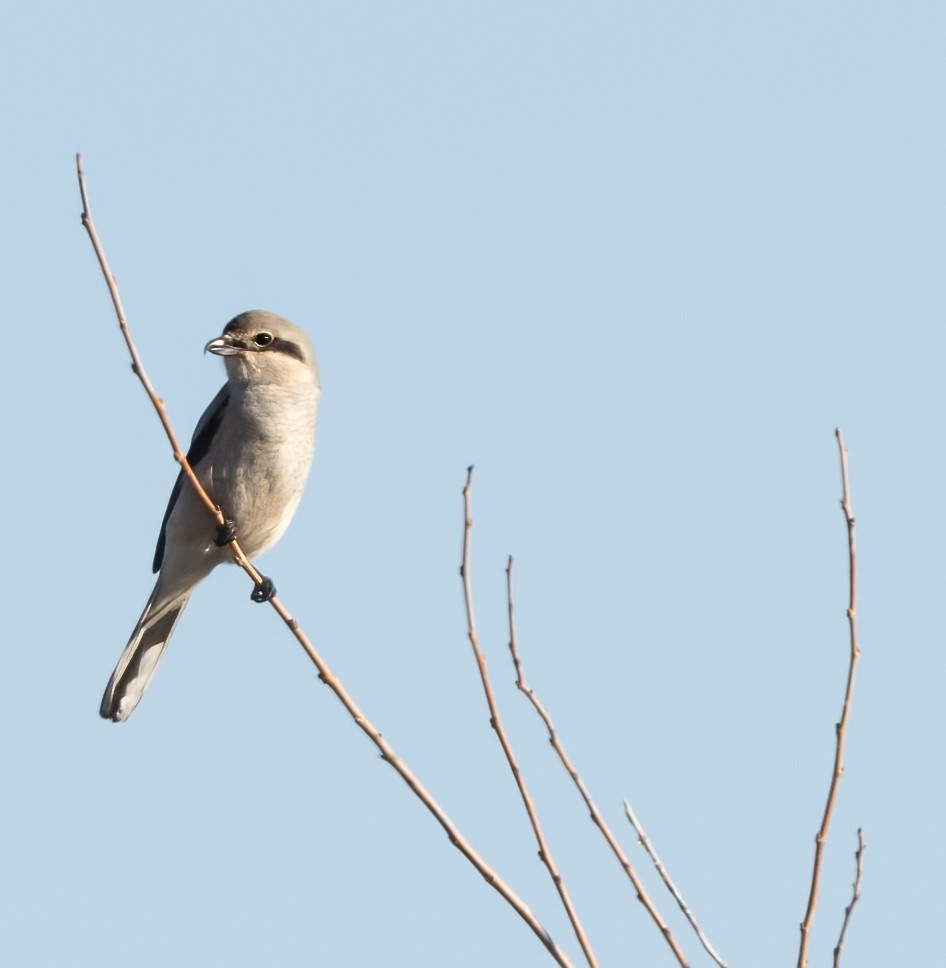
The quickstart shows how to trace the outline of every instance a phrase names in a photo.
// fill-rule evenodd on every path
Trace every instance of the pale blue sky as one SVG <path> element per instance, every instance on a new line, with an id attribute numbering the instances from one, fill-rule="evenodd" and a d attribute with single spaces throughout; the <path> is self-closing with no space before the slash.
<path id="1" fill-rule="evenodd" d="M 540 723 L 515 689 L 505 648 L 504 555 L 516 555 L 519 642 L 528 673 L 588 783 L 695 965 L 707 963 L 624 826 L 620 798 L 628 796 L 711 938 L 733 967 L 793 965 L 847 665 L 846 552 L 834 427 L 846 432 L 859 533 L 862 660 L 844 779 L 830 840 L 810 963 L 827 966 L 850 890 L 857 825 L 866 829 L 865 885 L 847 943 L 846 965 L 932 964 L 941 954 L 943 680 L 944 281 L 944 7 L 936 3 L 404 4 L 38 4 L 8 12 L 0 44 L 6 285 L 4 647 L 0 690 L 5 788 L 0 885 L 0 962 L 12 965 L 526 966 L 551 963 L 531 933 L 467 865 L 334 700 L 270 610 L 249 603 L 249 582 L 235 569 L 218 570 L 195 595 L 148 695 L 127 725 L 98 720 L 100 692 L 151 588 L 150 557 L 175 468 L 127 359 L 80 217 L 72 157 L 83 152 L 95 215 L 150 374 L 184 438 L 224 378 L 221 363 L 200 350 L 237 311 L 270 308 L 306 327 L 322 363 L 323 405 L 314 473 L 293 529 L 261 563 L 334 670 L 476 846 L 580 961 L 490 728 L 467 643 L 459 578 L 463 472 L 474 461 L 474 573 L 480 629 L 502 709 L 558 860 L 602 964 L 674 964 L 551 755 Z"/>

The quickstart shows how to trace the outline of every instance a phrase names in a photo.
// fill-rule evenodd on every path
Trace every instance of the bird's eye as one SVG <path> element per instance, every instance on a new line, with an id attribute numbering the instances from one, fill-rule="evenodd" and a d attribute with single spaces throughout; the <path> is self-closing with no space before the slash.
<path id="1" fill-rule="evenodd" d="M 264 347 L 270 345 L 273 341 L 274 337 L 268 332 L 259 332 L 254 338 L 254 343 L 259 346 Z"/>

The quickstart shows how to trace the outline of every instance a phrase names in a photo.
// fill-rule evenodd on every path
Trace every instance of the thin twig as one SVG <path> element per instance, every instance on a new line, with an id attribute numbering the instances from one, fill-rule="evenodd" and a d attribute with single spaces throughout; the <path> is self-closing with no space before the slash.
<path id="1" fill-rule="evenodd" d="M 691 911 L 660 860 L 626 798 L 623 802 L 627 818 L 633 827 L 641 844 L 650 857 L 659 875 L 672 895 L 706 951 L 720 968 L 729 968 L 714 949 Z"/>
<path id="2" fill-rule="evenodd" d="M 89 236 L 105 279 L 116 314 L 121 332 L 132 359 L 132 369 L 141 382 L 158 415 L 172 448 L 175 459 L 181 466 L 210 512 L 216 516 L 219 524 L 225 524 L 225 519 L 219 508 L 212 502 L 200 484 L 188 462 L 172 428 L 163 402 L 156 392 L 147 375 L 130 332 L 115 278 L 111 271 L 107 259 L 93 223 L 88 200 L 81 155 L 77 154 L 76 159 L 79 187 L 83 208 L 80 219 Z"/>
<path id="3" fill-rule="evenodd" d="M 856 873 L 853 888 L 851 903 L 846 907 L 838 942 L 834 950 L 834 968 L 840 968 L 840 958 L 853 909 L 860 898 L 860 891 L 863 869 L 863 854 L 866 848 L 863 836 L 863 829 L 858 827 L 858 847 L 855 853 L 856 867 Z"/>
<path id="4" fill-rule="evenodd" d="M 450 841 L 529 926 L 559 965 L 563 968 L 572 968 L 572 964 L 531 910 L 486 862 L 459 831 L 446 813 L 394 750 L 381 733 L 366 717 L 316 650 L 297 622 L 276 596 L 268 601 L 289 628 L 317 669 L 320 680 L 327 685 L 341 702 L 358 727 L 363 731 L 379 750 L 384 761 L 391 765 L 446 832 Z M 110 270 L 91 216 L 80 155 L 76 159 L 80 191 L 83 205 L 82 224 L 86 228 L 105 278 L 125 341 L 132 358 L 134 371 L 143 385 L 159 416 L 174 450 L 174 455 L 208 509 L 216 515 L 219 523 L 225 522 L 223 515 L 210 499 L 195 476 L 178 444 L 163 406 L 147 376 L 131 335 L 121 302 L 116 281 Z M 261 577 L 234 541 L 234 559 L 258 584 Z"/>
<path id="5" fill-rule="evenodd" d="M 527 697 L 545 725 L 550 743 L 578 790 L 590 812 L 591 819 L 598 828 L 634 887 L 637 898 L 643 905 L 665 938 L 682 968 L 687 968 L 688 963 L 676 940 L 644 888 L 626 855 L 598 809 L 580 775 L 567 754 L 560 740 L 549 713 L 525 680 L 523 668 L 518 649 L 513 599 L 512 579 L 513 557 L 509 556 L 506 570 L 509 631 L 509 647 L 516 674 L 516 686 Z"/>
<path id="6" fill-rule="evenodd" d="M 472 528 L 471 503 L 471 487 L 473 467 L 469 466 L 463 491 L 464 509 L 464 528 L 461 573 L 468 625 L 468 635 L 477 664 L 490 715 L 490 722 L 505 755 L 516 783 L 539 848 L 538 855 L 546 867 L 556 889 L 589 966 L 596 968 L 597 962 L 585 932 L 568 893 L 564 880 L 557 868 L 541 828 L 533 802 L 502 723 L 489 680 L 486 660 L 479 645 L 474 615 L 470 569 L 470 544 Z"/>
<path id="7" fill-rule="evenodd" d="M 809 897 L 804 919 L 800 926 L 801 936 L 797 968 L 806 968 L 810 932 L 817 901 L 824 850 L 834 806 L 843 772 L 843 759 L 849 715 L 853 696 L 856 669 L 860 652 L 857 640 L 856 605 L 857 575 L 856 563 L 855 520 L 851 506 L 848 473 L 847 452 L 841 431 L 837 428 L 836 435 L 840 457 L 842 485 L 841 507 L 847 527 L 849 559 L 849 601 L 847 609 L 849 628 L 850 654 L 846 689 L 840 721 L 836 725 L 836 746 L 833 770 L 821 826 L 816 836 L 816 846 Z"/>

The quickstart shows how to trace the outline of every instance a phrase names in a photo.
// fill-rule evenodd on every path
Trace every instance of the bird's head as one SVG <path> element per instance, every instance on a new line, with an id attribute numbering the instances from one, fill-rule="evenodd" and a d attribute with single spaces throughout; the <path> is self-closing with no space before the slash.
<path id="1" fill-rule="evenodd" d="M 224 328 L 222 335 L 206 343 L 205 350 L 225 358 L 229 379 L 250 384 L 277 383 L 281 384 L 313 382 L 318 386 L 318 370 L 314 354 L 307 336 L 302 330 L 287 320 L 273 313 L 258 310 L 245 312 L 233 318 Z"/>

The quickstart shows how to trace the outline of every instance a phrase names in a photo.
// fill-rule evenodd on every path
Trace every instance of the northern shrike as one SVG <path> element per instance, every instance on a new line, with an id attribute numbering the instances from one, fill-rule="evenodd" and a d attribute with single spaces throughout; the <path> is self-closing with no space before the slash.
<path id="1" fill-rule="evenodd" d="M 228 379 L 199 420 L 186 458 L 213 502 L 220 507 L 229 524 L 220 528 L 181 471 L 173 488 L 156 547 L 152 570 L 161 574 L 110 679 L 100 707 L 100 716 L 118 722 L 126 720 L 140 701 L 189 598 L 201 580 L 220 563 L 232 559 L 228 544 L 235 536 L 248 558 L 257 556 L 277 542 L 287 528 L 299 504 L 313 456 L 320 387 L 316 359 L 305 333 L 279 315 L 255 310 L 235 317 L 205 349 L 224 358 Z M 276 591 L 266 578 L 251 595 L 255 601 L 267 601 Z"/>

